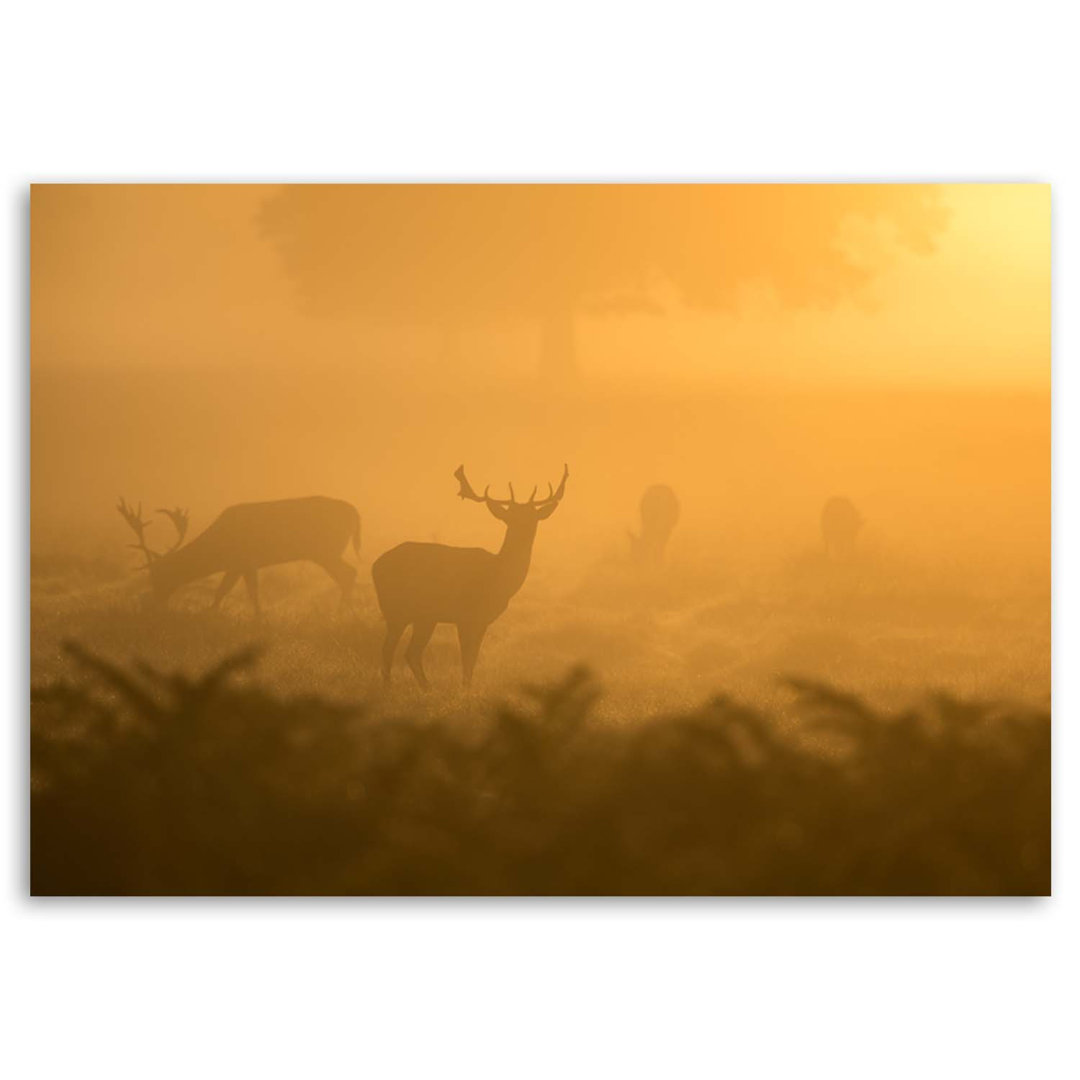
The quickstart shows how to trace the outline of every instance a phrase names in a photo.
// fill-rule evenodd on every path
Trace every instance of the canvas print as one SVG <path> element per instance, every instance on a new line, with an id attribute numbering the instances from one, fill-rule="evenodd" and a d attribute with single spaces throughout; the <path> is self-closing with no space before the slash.
<path id="1" fill-rule="evenodd" d="M 1038 184 L 46 184 L 31 189 L 30 888 L 38 896 L 569 896 L 1038 895 L 1050 892 L 1050 190 Z"/>

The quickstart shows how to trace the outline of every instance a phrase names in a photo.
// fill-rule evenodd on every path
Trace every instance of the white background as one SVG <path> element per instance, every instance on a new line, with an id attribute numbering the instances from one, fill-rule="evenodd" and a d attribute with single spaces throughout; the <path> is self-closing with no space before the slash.
<path id="1" fill-rule="evenodd" d="M 11 1077 L 696 1077 L 1049 1077 L 1076 1076 L 1077 911 L 1076 679 L 1065 657 L 1076 657 L 1076 434 L 1077 380 L 1069 344 L 1078 281 L 1069 275 L 1078 233 L 1076 34 L 1064 3 L 745 4 L 499 3 L 47 3 L 7 8 L 0 57 L 4 332 L 4 559 L 2 782 L 0 1067 Z M 28 515 L 27 262 L 28 183 L 34 180 L 327 178 L 840 179 L 1042 180 L 1055 184 L 1055 895 L 1052 900 L 950 901 L 239 902 L 31 901 L 27 895 L 27 525 Z"/>

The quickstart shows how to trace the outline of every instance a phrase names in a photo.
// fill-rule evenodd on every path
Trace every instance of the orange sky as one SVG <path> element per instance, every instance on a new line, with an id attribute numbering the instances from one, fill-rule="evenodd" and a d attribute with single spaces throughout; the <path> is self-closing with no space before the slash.
<path id="1" fill-rule="evenodd" d="M 944 192 L 950 220 L 932 255 L 877 250 L 875 237 L 853 231 L 842 241 L 876 251 L 880 271 L 862 293 L 827 310 L 781 309 L 767 289 L 748 287 L 737 315 L 689 313 L 671 297 L 667 316 L 579 316 L 581 367 L 589 374 L 696 378 L 761 376 L 767 379 L 869 381 L 1049 387 L 1050 363 L 1050 188 L 1045 185 L 949 185 Z M 301 311 L 277 250 L 260 234 L 255 215 L 273 189 L 262 186 L 101 186 L 35 186 L 32 198 L 32 355 L 35 366 L 210 365 L 307 362 L 313 358 L 363 364 L 376 356 L 421 364 L 436 345 L 417 329 L 377 330 L 358 322 L 317 320 Z M 469 332 L 464 349 L 477 369 L 530 370 L 535 331 L 527 325 L 503 326 Z"/>

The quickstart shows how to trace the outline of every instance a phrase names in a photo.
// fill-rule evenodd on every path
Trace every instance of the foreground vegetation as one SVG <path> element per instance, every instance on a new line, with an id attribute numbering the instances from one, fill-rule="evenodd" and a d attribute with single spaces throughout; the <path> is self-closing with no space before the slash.
<path id="1" fill-rule="evenodd" d="M 814 681 L 788 681 L 792 704 L 782 718 L 720 695 L 700 706 L 626 725 L 596 720 L 599 687 L 584 668 L 464 724 L 445 714 L 408 716 L 267 690 L 254 679 L 255 652 L 237 652 L 202 675 L 167 674 L 143 663 L 121 669 L 69 643 L 73 674 L 35 688 L 32 700 L 32 889 L 37 894 L 576 894 L 1044 894 L 1050 890 L 1050 724 L 1044 709 L 973 704 L 940 695 L 921 706 L 890 714 Z"/>

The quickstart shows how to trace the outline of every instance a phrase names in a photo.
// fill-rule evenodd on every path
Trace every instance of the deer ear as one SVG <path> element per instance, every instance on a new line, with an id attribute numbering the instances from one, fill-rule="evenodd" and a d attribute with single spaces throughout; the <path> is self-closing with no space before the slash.
<path id="1" fill-rule="evenodd" d="M 503 522 L 508 522 L 509 517 L 507 508 L 493 502 L 488 501 L 486 504 L 490 512 L 494 517 Z"/>
<path id="2" fill-rule="evenodd" d="M 544 520 L 551 516 L 558 507 L 560 503 L 556 501 L 539 509 L 536 513 L 536 517 L 538 521 Z"/>

